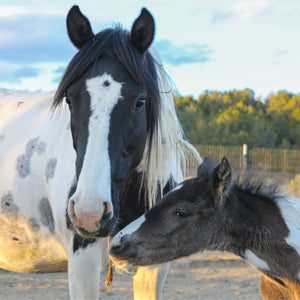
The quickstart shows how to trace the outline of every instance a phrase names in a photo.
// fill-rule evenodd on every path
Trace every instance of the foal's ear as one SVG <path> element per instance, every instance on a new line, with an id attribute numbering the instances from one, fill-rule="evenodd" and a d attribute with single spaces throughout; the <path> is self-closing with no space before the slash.
<path id="1" fill-rule="evenodd" d="M 211 174 L 214 168 L 214 166 L 210 159 L 206 156 L 205 156 L 203 161 L 199 167 L 198 168 L 197 173 L 197 177 L 201 177 L 208 174 Z"/>
<path id="2" fill-rule="evenodd" d="M 149 11 L 145 8 L 143 8 L 139 16 L 135 21 L 133 25 L 131 30 L 130 39 L 132 43 L 136 48 L 142 54 L 146 52 L 150 46 L 154 38 L 155 29 L 155 25 L 154 20 L 152 16 Z"/>
<path id="3" fill-rule="evenodd" d="M 67 25 L 67 29 L 69 37 L 73 44 L 79 49 L 89 41 L 94 35 L 89 21 L 81 12 L 78 6 L 76 5 L 75 5 L 69 10 L 66 21 Z"/>
<path id="4" fill-rule="evenodd" d="M 232 176 L 231 167 L 229 162 L 227 158 L 223 156 L 223 158 L 219 165 L 215 167 L 214 172 L 213 170 L 212 181 L 213 189 L 214 189 L 218 197 L 220 199 L 229 187 L 231 182 Z"/>

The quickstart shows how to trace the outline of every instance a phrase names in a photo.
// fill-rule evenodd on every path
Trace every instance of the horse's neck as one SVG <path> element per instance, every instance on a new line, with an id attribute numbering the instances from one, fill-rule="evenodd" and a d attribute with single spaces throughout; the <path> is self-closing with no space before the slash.
<path id="1" fill-rule="evenodd" d="M 130 176 L 128 181 L 125 185 L 120 197 L 120 206 L 118 226 L 114 230 L 120 230 L 143 214 L 149 209 L 149 202 L 147 198 L 147 194 L 145 193 L 145 189 L 142 182 L 143 180 L 143 174 L 134 170 Z M 163 188 L 163 194 L 167 193 L 177 184 L 171 176 Z M 159 187 L 156 202 L 160 201 L 161 197 Z"/>

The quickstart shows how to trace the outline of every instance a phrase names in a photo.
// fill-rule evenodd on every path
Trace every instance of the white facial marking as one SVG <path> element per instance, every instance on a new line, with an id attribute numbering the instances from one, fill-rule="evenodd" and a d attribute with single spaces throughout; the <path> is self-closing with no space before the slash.
<path id="1" fill-rule="evenodd" d="M 247 249 L 245 252 L 245 260 L 254 266 L 261 270 L 265 271 L 270 270 L 268 265 L 267 262 L 266 262 L 254 254 L 251 250 Z"/>
<path id="2" fill-rule="evenodd" d="M 286 242 L 297 251 L 300 256 L 300 225 L 299 221 L 300 215 L 300 199 L 298 198 L 290 198 L 288 199 L 280 199 L 277 203 L 280 209 L 285 222 L 290 232 L 288 237 L 286 238 Z"/>
<path id="3" fill-rule="evenodd" d="M 119 245 L 122 237 L 123 236 L 127 234 L 130 234 L 134 232 L 139 229 L 142 224 L 145 220 L 145 216 L 143 215 L 137 219 L 129 224 L 123 229 L 114 236 L 111 242 L 111 246 Z"/>
<path id="4" fill-rule="evenodd" d="M 108 74 L 104 73 L 103 75 L 87 80 L 86 83 L 87 90 L 90 95 L 90 104 L 91 114 L 88 127 L 89 133 L 84 160 L 75 193 L 80 201 L 75 207 L 80 211 L 80 207 L 85 207 L 86 210 L 93 210 L 93 207 L 97 208 L 101 203 L 99 205 L 99 199 L 104 201 L 111 202 L 111 178 L 110 169 L 109 148 L 109 144 L 108 140 L 111 114 L 115 106 L 121 98 L 121 92 L 122 84 L 116 81 Z"/>

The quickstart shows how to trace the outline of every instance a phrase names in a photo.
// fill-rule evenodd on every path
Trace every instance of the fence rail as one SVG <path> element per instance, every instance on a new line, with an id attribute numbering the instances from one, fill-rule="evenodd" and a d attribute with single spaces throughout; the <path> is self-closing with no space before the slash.
<path id="1" fill-rule="evenodd" d="M 233 168 L 234 169 L 240 171 L 247 169 L 261 176 L 267 177 L 281 184 L 285 184 L 296 176 L 295 175 L 300 173 L 300 150 L 280 149 L 258 148 L 250 148 L 245 156 L 243 152 L 243 146 L 228 146 L 206 145 L 194 145 L 201 157 L 208 156 L 214 163 L 218 163 L 224 156 L 227 156 Z M 197 168 L 197 162 L 193 158 L 189 158 L 188 176 L 195 176 Z"/>

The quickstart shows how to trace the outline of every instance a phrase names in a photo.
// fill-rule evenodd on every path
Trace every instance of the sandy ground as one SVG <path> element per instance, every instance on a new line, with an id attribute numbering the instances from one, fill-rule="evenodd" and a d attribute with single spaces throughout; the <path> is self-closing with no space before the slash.
<path id="1" fill-rule="evenodd" d="M 249 300 L 262 299 L 259 292 L 259 287 L 260 273 L 237 257 L 229 253 L 211 252 L 209 251 L 204 253 L 195 255 L 186 260 L 177 261 L 173 263 L 169 272 L 164 289 L 163 295 L 163 299 L 169 300 L 182 299 L 194 300 L 199 299 L 213 300 L 220 299 L 228 300 L 237 299 Z M 25 274 L 9 272 L 0 269 L 0 299 L 4 300 L 8 299 L 13 300 L 21 299 L 28 300 L 48 300 L 69 299 L 67 273 L 65 272 L 41 274 Z M 104 283 L 104 279 L 107 273 L 103 272 L 101 283 L 100 299 L 116 299 L 125 300 L 133 299 L 132 288 L 132 276 L 124 274 L 114 274 L 113 290 L 107 293 Z"/>

